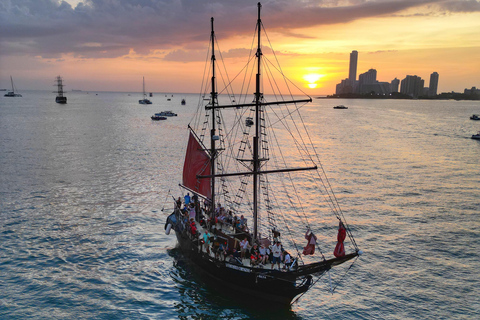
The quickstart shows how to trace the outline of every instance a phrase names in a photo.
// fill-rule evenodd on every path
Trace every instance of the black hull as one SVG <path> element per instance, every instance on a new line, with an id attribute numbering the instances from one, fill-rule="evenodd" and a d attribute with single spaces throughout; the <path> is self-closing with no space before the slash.
<path id="1" fill-rule="evenodd" d="M 66 104 L 67 102 L 67 98 L 65 97 L 61 97 L 57 96 L 55 101 L 57 102 L 55 103 Z"/>
<path id="2" fill-rule="evenodd" d="M 212 280 L 216 287 L 223 288 L 231 293 L 239 294 L 246 297 L 270 301 L 282 304 L 290 304 L 293 299 L 298 295 L 308 290 L 311 281 L 306 280 L 304 285 L 297 288 L 295 286 L 295 277 L 286 275 L 288 273 L 275 270 L 260 269 L 256 272 L 245 272 L 246 270 L 251 271 L 252 269 L 247 267 L 215 260 L 202 252 L 198 252 L 197 246 L 192 246 L 192 241 L 188 238 L 183 238 L 181 234 L 177 232 L 176 235 L 181 250 L 184 254 L 195 266 L 195 270 L 205 276 Z M 286 274 L 280 278 L 276 278 L 274 274 Z"/>
<path id="3" fill-rule="evenodd" d="M 184 232 L 181 224 L 172 223 L 178 241 L 179 247 L 182 252 L 195 267 L 194 270 L 200 274 L 207 277 L 215 287 L 226 290 L 230 294 L 234 294 L 244 298 L 266 301 L 284 305 L 290 305 L 293 299 L 297 296 L 307 291 L 312 286 L 312 275 L 319 276 L 330 269 L 334 265 L 342 263 L 358 255 L 357 253 L 351 254 L 344 257 L 324 261 L 299 267 L 293 271 L 282 271 L 239 265 L 215 259 L 199 249 L 196 241 L 191 239 L 187 232 Z M 167 224 L 172 221 L 167 220 Z"/>

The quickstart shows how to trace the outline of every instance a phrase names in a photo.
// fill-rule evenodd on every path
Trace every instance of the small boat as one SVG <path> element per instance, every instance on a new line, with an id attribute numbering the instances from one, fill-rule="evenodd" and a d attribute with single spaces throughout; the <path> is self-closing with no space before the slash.
<path id="1" fill-rule="evenodd" d="M 149 97 L 153 97 L 153 93 L 151 91 L 149 94 Z"/>
<path id="2" fill-rule="evenodd" d="M 338 105 L 332 108 L 337 109 L 347 109 L 349 108 L 343 105 Z"/>
<path id="3" fill-rule="evenodd" d="M 477 134 L 472 135 L 472 137 L 470 138 L 475 139 L 480 139 L 480 131 L 478 132 L 477 133 Z"/>
<path id="4" fill-rule="evenodd" d="M 171 101 L 171 99 L 169 98 L 167 98 L 167 101 Z"/>
<path id="5" fill-rule="evenodd" d="M 253 119 L 252 117 L 247 117 L 245 121 L 245 125 L 248 127 L 250 127 L 254 124 Z"/>
<path id="6" fill-rule="evenodd" d="M 62 76 L 57 76 L 55 80 L 55 84 L 57 87 L 57 91 L 53 93 L 57 93 L 57 95 L 55 99 L 55 102 L 61 104 L 66 104 L 67 102 L 67 97 L 64 96 L 63 86 L 63 79 L 60 77 Z"/>
<path id="7" fill-rule="evenodd" d="M 22 97 L 22 95 L 18 93 L 15 93 L 15 87 L 13 81 L 12 76 L 10 76 L 11 80 L 11 82 L 12 90 L 7 92 L 4 96 L 7 97 Z"/>
<path id="8" fill-rule="evenodd" d="M 469 118 L 472 120 L 480 120 L 480 116 L 478 114 L 474 114 Z"/>
<path id="9" fill-rule="evenodd" d="M 185 105 L 186 104 L 186 100 L 184 98 L 183 100 L 182 98 L 181 105 Z"/>
<path id="10" fill-rule="evenodd" d="M 170 117 L 177 116 L 177 114 L 172 112 L 173 111 L 163 111 L 159 113 L 154 114 L 159 116 Z"/>
<path id="11" fill-rule="evenodd" d="M 148 98 L 147 100 L 147 95 L 145 91 L 145 81 L 143 76 L 143 99 L 139 100 L 139 104 L 152 104 L 152 103 Z"/>
<path id="12" fill-rule="evenodd" d="M 235 104 L 219 104 L 218 92 L 228 92 L 217 87 L 215 48 L 217 47 L 212 18 L 211 23 L 210 69 L 212 73 L 201 92 L 210 92 L 209 102 L 205 103 L 200 100 L 196 115 L 187 128 L 188 140 L 180 186 L 184 189 L 184 204 L 180 197 L 175 202 L 173 212 L 166 218 L 165 229 L 167 235 L 174 231 L 180 249 L 198 274 L 202 275 L 219 289 L 240 299 L 250 299 L 267 304 L 291 305 L 316 284 L 323 275 L 330 279 L 330 270 L 350 261 L 352 265 L 343 265 L 343 270 L 348 271 L 361 253 L 331 187 L 326 178 L 314 147 L 299 111 L 303 105 L 313 102 L 311 97 L 283 99 L 285 95 L 265 96 L 260 90 L 264 89 L 263 72 L 270 72 L 264 79 L 284 77 L 277 65 L 261 68 L 265 64 L 273 64 L 274 59 L 264 58 L 260 39 L 264 26 L 260 18 L 261 6 L 259 2 L 255 42 L 259 44 L 252 51 L 254 72 L 243 71 L 255 78 L 254 102 L 237 105 L 243 108 L 238 110 Z M 308 205 L 304 199 L 315 199 L 322 209 L 316 211 L 316 206 Z M 251 117 L 252 130 L 244 130 L 246 116 Z M 298 132 L 288 131 L 293 127 L 302 129 Z M 298 163 L 297 156 L 307 160 Z M 318 196 L 319 190 L 325 197 Z"/>
<path id="13" fill-rule="evenodd" d="M 151 119 L 156 121 L 161 120 L 166 120 L 168 119 L 164 116 L 160 116 L 160 115 L 161 114 L 158 113 L 154 114 L 152 117 L 151 115 Z"/>

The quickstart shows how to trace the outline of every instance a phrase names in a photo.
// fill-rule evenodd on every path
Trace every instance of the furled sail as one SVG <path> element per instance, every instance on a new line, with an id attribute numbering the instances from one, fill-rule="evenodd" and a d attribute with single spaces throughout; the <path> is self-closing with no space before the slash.
<path id="1" fill-rule="evenodd" d="M 210 199 L 211 199 L 211 178 L 204 178 L 200 179 L 196 177 L 200 175 L 204 176 L 211 174 L 210 156 L 209 155 L 198 141 L 192 132 L 190 132 L 186 153 L 183 172 L 183 185 L 188 188 Z"/>

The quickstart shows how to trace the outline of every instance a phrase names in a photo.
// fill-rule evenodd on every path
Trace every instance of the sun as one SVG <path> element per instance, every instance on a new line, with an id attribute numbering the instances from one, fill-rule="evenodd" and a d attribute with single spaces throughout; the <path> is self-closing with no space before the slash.
<path id="1" fill-rule="evenodd" d="M 311 73 L 303 76 L 303 79 L 308 82 L 308 84 L 307 86 L 312 89 L 317 88 L 318 86 L 318 81 L 326 75 L 315 73 Z"/>

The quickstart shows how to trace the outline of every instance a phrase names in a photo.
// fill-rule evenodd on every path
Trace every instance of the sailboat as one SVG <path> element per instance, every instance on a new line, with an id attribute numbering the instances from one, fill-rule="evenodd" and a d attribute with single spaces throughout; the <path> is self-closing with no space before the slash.
<path id="1" fill-rule="evenodd" d="M 22 95 L 18 93 L 15 93 L 15 87 L 13 81 L 12 76 L 10 76 L 11 80 L 11 84 L 12 90 L 8 92 L 3 96 L 8 97 L 22 97 Z"/>
<path id="2" fill-rule="evenodd" d="M 57 95 L 55 101 L 56 103 L 65 104 L 67 103 L 67 97 L 64 96 L 63 86 L 63 79 L 60 77 L 62 76 L 57 76 L 55 80 L 55 84 L 57 87 L 57 91 L 53 93 L 57 93 Z"/>
<path id="3" fill-rule="evenodd" d="M 152 103 L 148 98 L 147 100 L 147 95 L 145 91 L 145 81 L 143 76 L 143 99 L 139 100 L 139 104 L 152 104 Z"/>
<path id="4" fill-rule="evenodd" d="M 349 261 L 353 264 L 362 252 L 357 245 L 321 166 L 315 163 L 315 151 L 308 135 L 302 133 L 302 125 L 292 126 L 293 119 L 302 120 L 298 109 L 312 101 L 311 96 L 300 99 L 291 95 L 287 98 L 278 94 L 268 96 L 263 94 L 263 73 L 276 69 L 266 66 L 272 60 L 264 58 L 261 40 L 262 31 L 261 4 L 258 2 L 258 17 L 256 27 L 256 45 L 247 64 L 249 69 L 245 73 L 255 75 L 255 91 L 252 103 L 250 81 L 244 81 L 245 94 L 241 93 L 236 103 L 232 103 L 231 88 L 217 89 L 214 21 L 211 17 L 210 60 L 212 73 L 203 94 L 210 92 L 210 100 L 206 103 L 200 98 L 199 114 L 188 126 L 188 136 L 181 188 L 181 196 L 175 201 L 173 212 L 167 217 L 165 225 L 166 235 L 174 230 L 179 248 L 199 273 L 217 287 L 241 297 L 287 305 L 294 303 L 314 285 L 323 275 L 328 274 L 330 280 L 330 270 Z M 330 218 L 315 217 L 315 213 L 329 209 L 334 213 Z M 285 139 L 293 139 L 294 143 L 283 153 L 276 148 L 286 146 Z M 320 193 L 330 206 L 316 207 Z M 303 191 L 314 190 L 314 196 L 310 199 L 305 198 Z M 217 92 L 225 92 L 229 98 L 221 98 Z M 303 203 L 312 201 L 315 209 Z M 298 154 L 291 152 L 298 145 Z M 273 83 L 271 76 L 264 82 Z M 332 257 L 327 257 L 326 250 L 331 252 Z M 287 79 L 281 71 L 281 79 Z M 300 179 L 306 179 L 306 183 L 300 183 Z M 321 186 L 316 190 L 315 182 Z M 344 269 L 351 270 L 346 263 Z M 307 221 L 313 219 L 314 225 Z"/>

